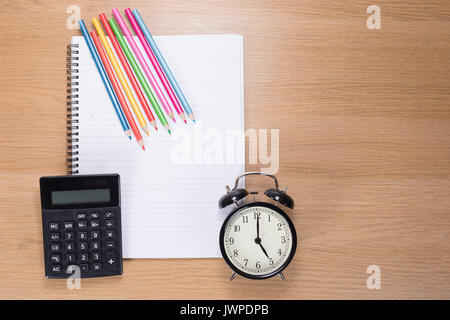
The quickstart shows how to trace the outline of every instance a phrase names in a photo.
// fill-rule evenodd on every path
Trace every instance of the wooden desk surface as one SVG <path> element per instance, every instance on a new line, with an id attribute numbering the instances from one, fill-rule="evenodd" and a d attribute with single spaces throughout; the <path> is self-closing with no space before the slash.
<path id="1" fill-rule="evenodd" d="M 122 277 L 82 280 L 82 290 L 67 290 L 64 281 L 44 280 L 41 220 L 38 179 L 42 175 L 65 174 L 65 51 L 70 37 L 81 33 L 66 27 L 68 1 L 6 1 L 1 2 L 0 91 L 1 102 L 0 125 L 0 298 L 59 299 L 63 298 L 212 299 L 225 298 L 251 299 L 450 298 L 450 64 L 450 3 L 446 1 L 397 0 L 393 1 L 237 1 L 161 0 L 132 2 L 149 22 L 154 34 L 205 34 L 238 33 L 244 35 L 245 75 L 245 128 L 280 128 L 280 169 L 278 177 L 295 199 L 294 219 L 300 238 L 299 249 L 293 263 L 285 273 L 287 280 L 253 281 L 239 278 L 229 283 L 230 270 L 221 259 L 153 260 L 126 260 Z M 74 1 L 91 30 L 90 18 L 103 11 L 109 15 L 113 7 L 124 9 L 122 1 Z M 381 30 L 368 30 L 366 9 L 371 3 L 381 7 Z M 366 269 L 370 264 L 381 267 L 381 290 L 368 290 Z M 247 165 L 248 170 L 259 167 Z"/>

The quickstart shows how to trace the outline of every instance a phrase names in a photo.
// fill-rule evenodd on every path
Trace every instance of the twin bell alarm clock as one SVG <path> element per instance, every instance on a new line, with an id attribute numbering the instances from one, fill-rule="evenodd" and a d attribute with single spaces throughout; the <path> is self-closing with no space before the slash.
<path id="1" fill-rule="evenodd" d="M 234 272 L 231 277 L 230 282 L 238 275 L 252 279 L 266 279 L 278 275 L 284 280 L 282 272 L 289 264 L 293 258 L 296 250 L 297 242 L 296 232 L 292 221 L 281 207 L 294 209 L 294 200 L 286 193 L 286 189 L 280 190 L 276 176 L 260 172 L 246 172 L 237 177 L 233 190 L 226 186 L 227 192 L 219 201 L 219 209 L 234 205 L 233 209 L 226 218 L 221 228 L 219 239 L 221 252 L 224 259 Z M 255 195 L 259 192 L 249 192 L 243 188 L 238 188 L 239 179 L 250 175 L 261 175 L 269 177 L 274 180 L 275 188 L 268 189 L 264 193 L 268 201 L 258 201 L 246 202 L 242 200 L 250 194 Z"/>

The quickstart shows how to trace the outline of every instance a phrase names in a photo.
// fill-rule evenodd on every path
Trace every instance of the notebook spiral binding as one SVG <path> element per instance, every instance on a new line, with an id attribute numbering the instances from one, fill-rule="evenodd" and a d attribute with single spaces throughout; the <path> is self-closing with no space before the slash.
<path id="1" fill-rule="evenodd" d="M 67 101 L 66 103 L 67 109 L 67 168 L 68 174 L 75 174 L 79 173 L 78 167 L 79 155 L 78 147 L 79 135 L 79 118 L 78 120 L 79 115 L 78 110 L 79 110 L 78 89 L 79 82 L 78 81 L 78 62 L 79 56 L 78 58 L 79 51 L 76 49 L 80 46 L 77 44 L 69 44 L 67 47 L 66 71 L 67 77 Z"/>

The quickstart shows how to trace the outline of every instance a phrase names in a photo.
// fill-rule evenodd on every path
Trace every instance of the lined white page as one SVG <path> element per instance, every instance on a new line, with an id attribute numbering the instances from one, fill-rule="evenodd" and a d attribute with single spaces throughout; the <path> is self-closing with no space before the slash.
<path id="1" fill-rule="evenodd" d="M 243 58 L 242 37 L 238 35 L 197 35 L 193 36 L 160 36 L 155 38 L 192 108 L 197 119 L 196 126 L 188 119 L 188 126 L 178 118 L 176 125 L 167 117 L 174 136 L 169 135 L 158 121 L 158 132 L 152 129 L 149 138 L 141 131 L 147 151 L 140 150 L 134 137 L 132 142 L 124 134 L 83 37 L 72 37 L 72 44 L 79 44 L 79 149 L 79 174 L 119 173 L 121 180 L 121 195 L 123 254 L 125 258 L 164 258 L 219 257 L 218 236 L 219 231 L 218 200 L 225 192 L 224 185 L 233 184 L 235 177 L 244 171 L 243 128 Z"/>

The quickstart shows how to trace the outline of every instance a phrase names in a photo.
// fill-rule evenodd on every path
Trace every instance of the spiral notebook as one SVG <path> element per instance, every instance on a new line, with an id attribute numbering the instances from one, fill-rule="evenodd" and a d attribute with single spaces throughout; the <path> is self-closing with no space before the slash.
<path id="1" fill-rule="evenodd" d="M 83 37 L 72 37 L 69 53 L 69 118 L 71 140 L 69 166 L 73 174 L 119 173 L 121 178 L 121 191 L 123 254 L 125 258 L 175 258 L 220 257 L 218 237 L 221 218 L 217 206 L 218 200 L 225 192 L 224 186 L 233 183 L 235 178 L 244 171 L 243 68 L 243 38 L 238 35 L 196 35 L 192 36 L 160 36 L 154 38 L 195 113 L 197 124 L 185 123 L 178 119 L 176 124 L 171 123 L 172 137 L 167 134 L 158 122 L 159 131 L 152 130 L 149 137 L 144 136 L 146 151 L 141 151 L 134 138 L 131 142 L 124 134 Z"/>

